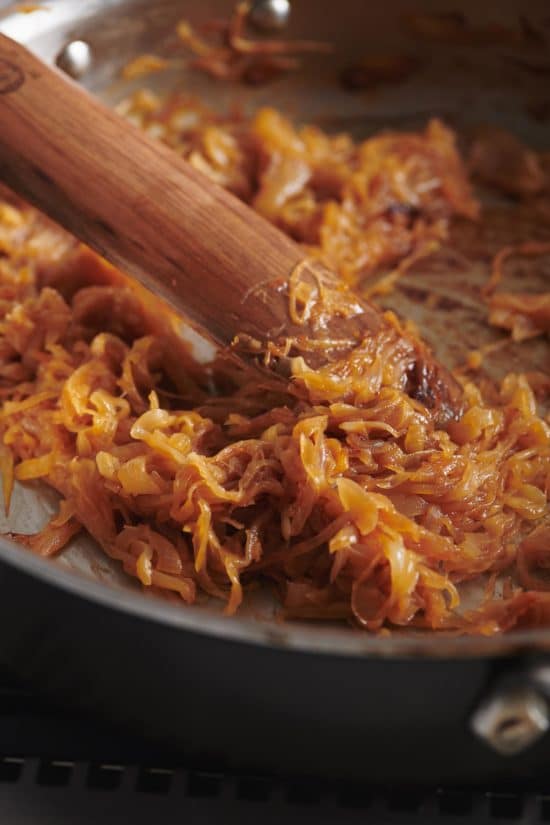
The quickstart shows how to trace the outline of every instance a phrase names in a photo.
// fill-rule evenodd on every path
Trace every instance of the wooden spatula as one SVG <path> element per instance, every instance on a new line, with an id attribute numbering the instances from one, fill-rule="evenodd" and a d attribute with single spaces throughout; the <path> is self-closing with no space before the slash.
<path id="1" fill-rule="evenodd" d="M 366 337 L 388 332 L 388 323 L 378 310 L 342 288 L 335 277 L 320 264 L 306 259 L 300 247 L 252 210 L 197 171 L 162 144 L 154 142 L 56 70 L 50 68 L 10 38 L 0 35 L 0 180 L 127 273 L 166 300 L 221 345 L 231 344 L 238 336 L 243 354 L 265 353 L 266 342 L 328 338 L 338 342 L 333 348 L 308 348 L 310 361 L 316 366 L 339 357 Z M 441 421 L 450 417 L 460 404 L 460 391 L 452 378 L 416 340 L 403 338 L 403 346 L 409 348 L 410 394 L 437 410 Z M 288 281 L 297 271 L 302 281 L 342 291 L 333 313 L 312 313 L 299 324 L 289 313 Z"/>

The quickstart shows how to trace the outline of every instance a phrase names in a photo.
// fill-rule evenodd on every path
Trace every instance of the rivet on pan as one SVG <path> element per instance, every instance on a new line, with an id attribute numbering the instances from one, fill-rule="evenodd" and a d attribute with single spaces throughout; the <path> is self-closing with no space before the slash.
<path id="1" fill-rule="evenodd" d="M 520 687 L 510 691 L 497 690 L 481 704 L 471 717 L 470 724 L 474 733 L 499 754 L 510 756 L 520 753 L 541 738 L 550 726 L 550 720 L 547 702 L 539 693 L 528 687 Z"/>
<path id="2" fill-rule="evenodd" d="M 56 61 L 57 66 L 74 79 L 80 79 L 88 71 L 92 64 L 92 53 L 89 44 L 81 40 L 75 40 L 66 44 L 57 56 Z"/>
<path id="3" fill-rule="evenodd" d="M 290 17 L 291 7 L 289 0 L 256 0 L 252 6 L 249 17 L 250 21 L 258 28 L 267 31 L 281 29 L 287 25 Z"/>

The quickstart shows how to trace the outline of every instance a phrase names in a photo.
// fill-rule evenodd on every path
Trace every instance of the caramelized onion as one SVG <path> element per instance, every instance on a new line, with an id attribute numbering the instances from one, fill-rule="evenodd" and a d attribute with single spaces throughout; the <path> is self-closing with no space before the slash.
<path id="1" fill-rule="evenodd" d="M 260 579 L 273 583 L 288 617 L 348 620 L 370 631 L 406 626 L 484 634 L 550 621 L 550 596 L 544 574 L 548 547 L 547 500 L 550 484 L 550 433 L 525 376 L 509 374 L 488 400 L 473 383 L 464 383 L 462 413 L 444 426 L 425 401 L 433 390 L 434 375 L 422 375 L 422 392 L 411 393 L 411 348 L 395 315 L 351 352 L 314 371 L 287 341 L 292 374 L 288 381 L 254 375 L 221 359 L 207 366 L 196 363 L 178 336 L 169 312 L 29 207 L 11 200 L 0 203 L 0 465 L 7 508 L 14 480 L 42 479 L 61 494 L 61 515 L 36 536 L 15 538 L 43 556 L 58 553 L 81 527 L 144 588 L 192 603 L 201 592 L 222 600 L 231 614 Z M 330 136 L 313 127 L 296 128 L 279 113 L 265 108 L 249 120 L 221 118 L 179 95 L 163 102 L 141 92 L 124 109 L 145 130 L 158 125 L 167 143 L 305 245 L 313 256 L 324 256 L 345 280 L 356 282 L 388 264 L 402 269 L 445 236 L 453 215 L 477 220 L 480 212 L 450 130 L 435 120 L 421 133 L 385 133 L 355 145 L 347 135 Z M 297 326 L 316 312 L 319 320 L 354 315 L 354 294 L 301 279 L 296 272 L 289 286 L 289 310 Z M 542 332 L 546 303 L 535 296 L 516 296 L 514 303 L 502 294 L 491 299 L 524 316 Z M 460 582 L 480 579 L 480 594 L 476 607 L 461 613 Z M 504 571 L 517 579 L 498 597 L 495 577 Z M 234 29 L 231 42 L 246 52 L 254 52 Z M 338 341 L 314 342 L 337 352 Z"/>

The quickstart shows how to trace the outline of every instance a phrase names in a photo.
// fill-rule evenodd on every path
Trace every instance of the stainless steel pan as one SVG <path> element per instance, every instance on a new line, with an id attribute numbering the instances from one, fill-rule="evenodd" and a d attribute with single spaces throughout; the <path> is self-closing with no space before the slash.
<path id="1" fill-rule="evenodd" d="M 46 562 L 0 539 L 0 657 L 55 698 L 139 729 L 191 756 L 208 750 L 237 765 L 361 776 L 375 779 L 476 781 L 489 776 L 523 776 L 541 770 L 550 754 L 550 734 L 545 736 L 550 716 L 550 630 L 530 631 L 497 638 L 450 638 L 416 633 L 377 638 L 347 628 L 278 622 L 271 604 L 261 599 L 235 618 L 223 618 L 218 606 L 179 607 L 145 596 L 86 539 L 79 539 L 58 561 Z M 385 127 L 415 126 L 434 113 L 464 130 L 485 121 L 508 127 L 536 146 L 550 148 L 550 125 L 529 114 L 548 99 L 546 75 L 521 65 L 542 47 L 531 44 L 529 31 L 550 39 L 550 15 L 544 0 L 460 4 L 473 26 L 501 25 L 524 36 L 478 46 L 423 39 L 402 22 L 413 6 L 404 0 L 382 6 L 357 0 L 295 0 L 285 36 L 317 38 L 335 43 L 334 55 L 307 58 L 301 71 L 262 88 L 235 88 L 191 71 L 168 72 L 129 83 L 120 80 L 120 69 L 139 53 L 165 51 L 182 16 L 196 22 L 231 11 L 229 0 L 48 0 L 46 10 L 25 14 L 0 1 L 0 29 L 62 67 L 111 104 L 136 87 L 170 88 L 182 84 L 219 108 L 238 98 L 251 109 L 267 102 L 297 118 L 363 136 Z M 388 304 L 417 321 L 447 364 L 459 363 L 467 350 L 493 337 L 473 297 L 486 272 L 478 263 L 450 282 L 427 270 L 388 299 Z M 418 56 L 419 70 L 404 82 L 354 94 L 345 90 L 338 79 L 346 66 L 372 52 Z M 29 532 L 39 527 L 56 504 L 51 494 L 37 487 L 17 488 L 9 521 L 0 519 L 0 529 Z M 498 352 L 487 363 L 494 376 L 515 367 L 543 368 L 549 355 L 546 344 L 540 340 Z M 456 12 L 454 3 L 424 1 L 414 11 Z M 524 238 L 530 227 L 503 225 L 501 242 Z M 418 296 L 439 292 L 441 312 L 430 313 Z M 520 276 L 544 282 L 550 273 L 539 270 Z"/>

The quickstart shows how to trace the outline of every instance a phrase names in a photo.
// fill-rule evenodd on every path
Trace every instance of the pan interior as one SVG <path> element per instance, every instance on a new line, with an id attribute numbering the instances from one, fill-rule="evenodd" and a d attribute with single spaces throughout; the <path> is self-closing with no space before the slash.
<path id="1" fill-rule="evenodd" d="M 411 6 L 404 0 L 380 7 L 357 0 L 296 0 L 287 36 L 323 40 L 333 43 L 333 54 L 306 58 L 301 69 L 265 86 L 251 88 L 213 81 L 202 73 L 180 67 L 129 82 L 122 79 L 120 71 L 132 58 L 145 53 L 170 54 L 176 24 L 183 16 L 193 24 L 230 13 L 233 0 L 157 0 L 154 4 L 140 0 L 91 0 L 85 4 L 64 0 L 47 0 L 43 9 L 27 14 L 17 11 L 10 0 L 0 0 L 0 30 L 27 45 L 48 62 L 54 63 L 68 42 L 79 39 L 89 44 L 93 62 L 80 82 L 112 106 L 136 89 L 146 86 L 159 93 L 181 87 L 222 111 L 235 101 L 251 112 L 265 103 L 281 109 L 295 120 L 317 123 L 329 131 L 348 131 L 357 139 L 387 128 L 416 128 L 436 114 L 461 132 L 486 122 L 510 129 L 536 148 L 549 148 L 549 125 L 531 114 L 548 99 L 547 76 L 525 68 L 529 49 L 505 37 L 483 45 L 455 44 L 421 38 L 405 23 Z M 370 637 L 347 628 L 278 622 L 273 602 L 264 594 L 247 603 L 236 618 L 224 619 L 218 604 L 179 608 L 142 595 L 139 586 L 98 550 L 91 539 L 79 537 L 55 562 L 42 562 L 1 539 L 0 557 L 89 597 L 170 623 L 250 641 L 343 654 L 462 655 L 506 652 L 512 646 L 550 646 L 550 635 L 542 631 L 521 632 L 504 638 L 460 639 L 408 632 L 387 639 Z M 415 321 L 446 365 L 462 364 L 466 352 L 501 337 L 488 327 L 475 295 L 487 276 L 487 262 L 464 258 L 457 266 L 456 277 L 442 279 L 438 270 L 424 269 L 389 296 L 384 304 Z M 501 0 L 492 3 L 460 3 L 460 12 L 473 27 L 484 28 L 498 22 L 505 30 L 542 32 L 550 38 L 548 6 L 542 1 Z M 413 55 L 420 68 L 401 82 L 352 93 L 338 81 L 344 69 L 369 54 Z M 41 527 L 56 507 L 55 494 L 39 485 L 18 486 L 15 491 L 9 518 L 0 516 L 0 531 L 33 532 Z M 512 370 L 543 369 L 548 357 L 547 345 L 541 338 L 495 351 L 487 360 L 486 369 L 496 378 Z M 505 211 L 491 242 L 503 244 L 525 239 L 529 226 L 520 224 Z M 541 290 L 550 278 L 550 271 L 524 265 L 517 271 L 524 290 Z M 456 15 L 455 3 L 443 0 L 436 4 L 427 0 L 414 6 L 418 14 Z M 425 296 L 430 293 L 438 295 L 438 312 L 425 306 Z"/>

